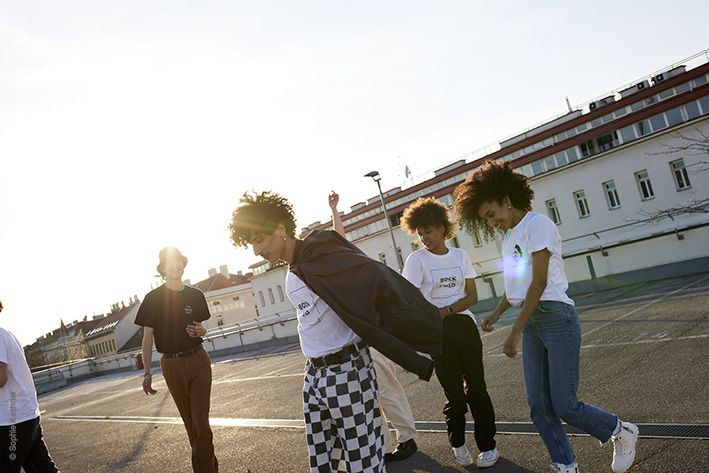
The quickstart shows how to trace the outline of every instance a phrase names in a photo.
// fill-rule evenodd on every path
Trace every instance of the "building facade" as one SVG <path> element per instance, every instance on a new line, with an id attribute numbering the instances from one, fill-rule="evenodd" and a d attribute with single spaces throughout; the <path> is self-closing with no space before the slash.
<path id="1" fill-rule="evenodd" d="M 709 270 L 709 214 L 705 212 L 671 212 L 709 199 L 709 157 L 706 152 L 706 142 L 709 135 L 709 64 L 703 51 L 684 64 L 671 66 L 642 80 L 609 93 L 577 109 L 502 141 L 494 147 L 440 168 L 430 179 L 404 189 L 396 188 L 383 193 L 392 225 L 396 247 L 392 245 L 378 196 L 356 204 L 342 216 L 347 238 L 368 255 L 398 269 L 397 258 L 404 259 L 420 245 L 417 239 L 405 234 L 399 226 L 399 219 L 404 209 L 417 198 L 432 196 L 451 206 L 454 188 L 486 160 L 503 160 L 528 177 L 535 192 L 533 210 L 547 215 L 557 223 L 562 237 L 565 263 L 570 282 L 598 282 L 607 277 L 643 273 L 645 277 Z M 500 249 L 500 234 L 492 241 L 460 231 L 449 244 L 467 249 L 480 277 L 478 287 L 480 299 L 494 298 L 502 293 Z M 281 269 L 268 271 L 254 279 L 254 291 L 260 312 L 274 312 L 276 307 L 270 296 L 284 280 Z M 315 222 L 303 231 L 330 228 L 330 223 Z M 669 217 L 650 219 L 668 210 Z M 704 140 L 704 148 L 688 146 Z"/>

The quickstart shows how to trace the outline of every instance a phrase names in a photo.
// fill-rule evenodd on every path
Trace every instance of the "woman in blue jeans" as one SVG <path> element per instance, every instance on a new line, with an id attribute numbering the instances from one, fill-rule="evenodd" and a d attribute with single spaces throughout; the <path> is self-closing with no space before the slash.
<path id="1" fill-rule="evenodd" d="M 455 190 L 455 210 L 468 232 L 479 231 L 491 240 L 496 229 L 503 232 L 502 253 L 505 292 L 493 313 L 484 319 L 481 328 L 489 333 L 505 309 L 517 305 L 521 310 L 503 348 L 505 355 L 515 357 L 521 337 L 523 341 L 523 368 L 531 417 L 552 459 L 551 470 L 563 473 L 579 473 L 576 458 L 561 423 L 562 420 L 604 442 L 612 439 L 614 446 L 612 470 L 617 473 L 628 471 L 634 460 L 638 431 L 635 425 L 621 421 L 613 414 L 577 399 L 579 380 L 580 324 L 573 300 L 566 295 L 568 284 L 561 255 L 561 238 L 556 226 L 547 216 L 531 211 L 533 193 L 526 176 L 514 172 L 508 163 L 489 161 L 481 166 Z"/>

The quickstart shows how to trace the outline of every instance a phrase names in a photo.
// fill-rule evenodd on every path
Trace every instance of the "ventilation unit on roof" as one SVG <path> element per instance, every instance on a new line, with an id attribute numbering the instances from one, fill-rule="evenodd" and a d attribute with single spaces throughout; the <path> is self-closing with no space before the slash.
<path id="1" fill-rule="evenodd" d="M 589 105 L 589 110 L 592 111 L 605 106 L 614 102 L 616 97 L 612 96 L 607 96 L 607 97 L 591 103 Z"/>
<path id="2" fill-rule="evenodd" d="M 665 76 L 664 72 L 653 77 L 652 80 L 653 84 L 656 85 L 661 82 L 665 80 Z"/>

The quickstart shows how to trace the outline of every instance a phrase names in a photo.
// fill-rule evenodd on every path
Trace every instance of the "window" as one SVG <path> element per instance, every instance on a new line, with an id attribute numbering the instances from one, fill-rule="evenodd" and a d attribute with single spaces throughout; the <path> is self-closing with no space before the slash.
<path id="1" fill-rule="evenodd" d="M 696 101 L 695 101 L 685 104 L 684 107 L 687 116 L 687 120 L 691 120 L 700 116 L 701 115 Z"/>
<path id="2" fill-rule="evenodd" d="M 650 123 L 651 121 L 653 131 L 657 131 L 667 127 L 667 123 L 666 122 L 663 114 L 659 114 L 654 116 L 653 115 L 650 119 Z"/>
<path id="3" fill-rule="evenodd" d="M 654 198 L 654 193 L 649 176 L 647 170 L 643 170 L 635 173 L 636 182 L 637 182 L 640 194 L 642 200 L 648 200 Z"/>
<path id="4" fill-rule="evenodd" d="M 566 150 L 566 155 L 568 159 L 569 163 L 575 161 L 579 159 L 578 153 L 576 147 L 574 147 Z"/>
<path id="5" fill-rule="evenodd" d="M 694 79 L 694 83 L 695 87 L 703 84 L 707 82 L 706 75 L 702 75 Z"/>
<path id="6" fill-rule="evenodd" d="M 275 300 L 273 292 L 271 288 L 268 288 L 268 293 L 269 299 L 271 304 L 275 304 Z"/>
<path id="7" fill-rule="evenodd" d="M 674 126 L 683 122 L 683 119 L 680 107 L 679 107 L 666 111 L 665 113 L 669 126 Z"/>
<path id="8" fill-rule="evenodd" d="M 279 299 L 282 303 L 284 300 L 284 293 L 281 285 L 278 285 L 277 288 L 279 296 Z"/>
<path id="9" fill-rule="evenodd" d="M 599 152 L 603 152 L 612 149 L 618 145 L 618 136 L 616 131 L 596 138 L 596 142 L 598 147 Z"/>
<path id="10" fill-rule="evenodd" d="M 543 173 L 544 171 L 541 161 L 538 160 L 531 163 L 532 170 L 535 176 Z"/>
<path id="11" fill-rule="evenodd" d="M 632 125 L 631 125 L 620 129 L 619 131 L 621 136 L 624 143 L 627 143 L 632 141 L 636 139 L 634 128 Z"/>
<path id="12" fill-rule="evenodd" d="M 556 168 L 556 164 L 554 156 L 552 155 L 553 156 L 548 156 L 543 159 L 543 161 L 547 170 L 552 170 Z"/>
<path id="13" fill-rule="evenodd" d="M 580 218 L 584 218 L 590 216 L 590 210 L 586 199 L 584 190 L 579 190 L 573 193 L 573 194 L 579 216 Z"/>
<path id="14" fill-rule="evenodd" d="M 613 180 L 602 183 L 609 209 L 615 209 L 621 207 L 621 205 L 618 193 L 615 184 Z"/>
<path id="15" fill-rule="evenodd" d="M 595 145 L 593 140 L 588 140 L 580 145 L 582 154 L 584 157 L 588 157 L 593 155 L 596 154 Z"/>
<path id="16" fill-rule="evenodd" d="M 649 123 L 646 119 L 642 121 L 635 124 L 637 135 L 639 137 L 649 134 L 651 131 Z"/>
<path id="17" fill-rule="evenodd" d="M 701 98 L 700 97 L 699 101 L 701 105 L 703 114 L 709 114 L 709 96 L 705 96 Z"/>
<path id="18" fill-rule="evenodd" d="M 624 107 L 617 110 L 613 113 L 614 117 L 617 118 L 619 117 L 627 114 L 627 109 Z"/>
<path id="19" fill-rule="evenodd" d="M 259 294 L 260 303 L 262 307 L 265 307 L 265 301 L 263 293 L 263 291 L 259 291 L 258 296 Z"/>
<path id="20" fill-rule="evenodd" d="M 551 199 L 546 201 L 546 206 L 548 214 L 552 221 L 556 224 L 561 224 L 561 220 L 558 208 L 555 199 Z"/>
<path id="21" fill-rule="evenodd" d="M 660 100 L 664 100 L 674 95 L 674 90 L 670 88 L 671 89 L 667 89 L 659 93 L 659 98 Z"/>
<path id="22" fill-rule="evenodd" d="M 689 90 L 689 82 L 685 82 L 675 87 L 675 90 L 677 94 L 679 94 L 685 92 Z"/>
<path id="23" fill-rule="evenodd" d="M 677 190 L 682 190 L 692 187 L 689 179 L 687 170 L 685 165 L 683 159 L 679 159 L 669 163 L 673 173 Z"/>

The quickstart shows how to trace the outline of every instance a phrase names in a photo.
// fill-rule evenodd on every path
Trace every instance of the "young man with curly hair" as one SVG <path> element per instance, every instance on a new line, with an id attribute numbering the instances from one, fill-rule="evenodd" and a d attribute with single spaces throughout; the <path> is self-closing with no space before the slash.
<path id="1" fill-rule="evenodd" d="M 436 356 L 440 353 L 440 320 L 436 311 L 407 280 L 386 266 L 367 257 L 360 250 L 334 231 L 314 231 L 302 240 L 295 237 L 295 218 L 291 203 L 279 194 L 268 192 L 244 194 L 233 214 L 230 226 L 232 242 L 237 246 L 252 246 L 255 254 L 274 264 L 282 261 L 289 265 L 286 281 L 286 292 L 296 311 L 301 349 L 307 358 L 303 389 L 305 421 L 311 472 L 346 471 L 385 472 L 382 444 L 382 424 L 377 402 L 377 381 L 368 345 L 380 350 L 384 355 L 427 380 L 432 376 L 433 362 L 416 351 Z"/>
<path id="2" fill-rule="evenodd" d="M 502 253 L 505 292 L 493 313 L 485 318 L 481 326 L 484 331 L 491 331 L 503 312 L 512 306 L 522 307 L 502 350 L 509 357 L 516 357 L 519 341 L 523 337 L 523 368 L 531 417 L 551 457 L 553 471 L 564 473 L 579 473 L 576 458 L 562 425 L 561 420 L 605 442 L 612 439 L 614 446 L 612 470 L 617 473 L 625 472 L 634 462 L 638 429 L 634 424 L 620 421 L 614 414 L 578 400 L 580 343 L 581 339 L 580 322 L 572 300 L 566 293 L 568 286 L 562 258 L 561 237 L 555 224 L 547 216 L 531 211 L 533 192 L 526 176 L 514 172 L 508 163 L 487 161 L 455 189 L 455 210 L 468 232 L 481 231 L 490 240 L 496 230 L 503 232 Z"/>
<path id="3" fill-rule="evenodd" d="M 465 444 L 465 416 L 469 407 L 475 424 L 474 434 L 479 453 L 476 464 L 481 468 L 493 466 L 499 458 L 495 438 L 496 431 L 494 409 L 486 388 L 482 355 L 482 343 L 474 316 L 469 308 L 477 302 L 477 293 L 474 279 L 476 275 L 467 252 L 458 248 L 449 247 L 444 243 L 456 234 L 456 225 L 451 221 L 447 206 L 433 198 L 421 198 L 406 208 L 401 219 L 401 226 L 409 234 L 419 236 L 424 247 L 414 251 L 408 256 L 403 271 L 404 277 L 421 290 L 426 299 L 439 308 L 440 316 L 443 320 L 443 353 L 435 359 L 435 370 L 447 398 L 443 412 L 446 419 L 449 440 L 456 460 L 461 465 L 467 466 L 474 462 Z"/>

